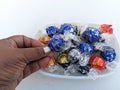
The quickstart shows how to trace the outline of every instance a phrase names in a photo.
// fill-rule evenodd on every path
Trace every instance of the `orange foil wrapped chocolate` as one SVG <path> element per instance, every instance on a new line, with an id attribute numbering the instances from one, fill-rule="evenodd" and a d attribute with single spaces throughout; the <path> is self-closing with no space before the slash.
<path id="1" fill-rule="evenodd" d="M 40 37 L 39 40 L 41 42 L 44 44 L 48 44 L 49 40 L 50 42 L 51 36 L 50 38 L 47 34 L 46 36 Z"/>
<path id="2" fill-rule="evenodd" d="M 55 59 L 52 57 L 48 63 L 45 69 L 48 71 L 49 67 L 54 67 L 56 64 Z"/>

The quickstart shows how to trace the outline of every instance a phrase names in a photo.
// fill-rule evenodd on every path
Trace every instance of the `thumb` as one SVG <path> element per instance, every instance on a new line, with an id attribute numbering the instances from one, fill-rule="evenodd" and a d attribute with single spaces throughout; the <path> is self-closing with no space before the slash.
<path id="1" fill-rule="evenodd" d="M 20 49 L 20 51 L 25 59 L 26 62 L 29 63 L 31 61 L 37 60 L 42 58 L 48 55 L 50 52 L 51 51 L 49 47 L 38 47 L 34 48 L 26 48 Z"/>

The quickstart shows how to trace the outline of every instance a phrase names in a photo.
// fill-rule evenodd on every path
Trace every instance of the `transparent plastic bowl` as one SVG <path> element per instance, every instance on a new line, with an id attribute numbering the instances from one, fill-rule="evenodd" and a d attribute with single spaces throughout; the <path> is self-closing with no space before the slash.
<path id="1" fill-rule="evenodd" d="M 116 59 L 115 60 L 117 63 L 116 69 L 115 67 L 114 70 L 110 71 L 106 70 L 101 73 L 96 77 L 99 78 L 100 78 L 108 76 L 114 73 L 114 71 L 115 73 L 118 68 L 119 62 L 119 56 L 120 50 L 118 42 L 116 37 L 113 33 L 113 36 L 114 40 L 112 42 L 112 46 L 115 50 L 117 55 L 116 54 Z M 72 79 L 77 79 L 75 80 L 84 79 L 92 79 L 92 78 L 86 75 L 82 75 L 78 76 L 78 75 L 71 76 L 67 76 L 63 74 L 58 75 L 60 74 L 50 73 L 48 72 L 42 69 L 43 70 L 39 70 L 38 72 L 44 75 L 51 77 L 57 78 Z M 36 33 L 35 38 L 38 39 L 43 36 L 46 35 L 45 30 L 45 29 L 47 26 L 40 28 L 40 30 Z M 81 23 L 83 24 L 79 23 L 72 23 L 70 24 L 77 25 L 79 29 L 80 28 L 82 27 L 80 26 L 86 25 L 87 26 L 91 26 L 98 27 L 98 25 L 96 24 L 91 24 Z M 61 23 L 59 24 L 51 24 L 49 25 L 54 25 L 60 27 Z"/>

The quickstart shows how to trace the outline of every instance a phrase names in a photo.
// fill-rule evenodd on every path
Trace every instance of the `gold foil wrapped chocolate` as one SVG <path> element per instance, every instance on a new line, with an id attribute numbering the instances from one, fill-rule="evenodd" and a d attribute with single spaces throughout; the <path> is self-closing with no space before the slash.
<path id="1" fill-rule="evenodd" d="M 41 42 L 44 44 L 48 44 L 49 40 L 50 42 L 51 36 L 50 38 L 47 34 L 46 36 L 40 37 L 39 40 Z"/>
<path id="2" fill-rule="evenodd" d="M 58 58 L 57 62 L 60 64 L 65 64 L 70 62 L 70 60 L 68 60 L 67 54 L 61 54 Z"/>

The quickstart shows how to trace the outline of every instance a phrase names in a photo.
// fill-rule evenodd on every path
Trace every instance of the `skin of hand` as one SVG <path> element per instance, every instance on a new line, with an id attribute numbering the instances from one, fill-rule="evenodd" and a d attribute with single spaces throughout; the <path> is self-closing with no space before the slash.
<path id="1" fill-rule="evenodd" d="M 52 58 L 54 54 L 52 52 L 45 54 L 43 49 L 44 45 L 38 41 L 22 35 L 17 35 L 15 36 L 9 37 L 5 39 L 0 40 L 0 90 L 15 90 L 15 89 L 22 79 L 23 79 L 29 75 L 35 72 L 41 68 L 44 68 L 48 63 L 50 59 L 51 56 Z"/>

